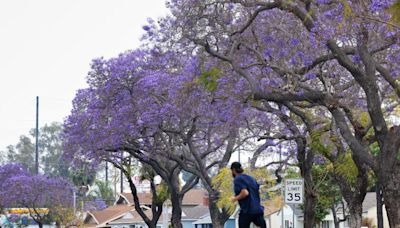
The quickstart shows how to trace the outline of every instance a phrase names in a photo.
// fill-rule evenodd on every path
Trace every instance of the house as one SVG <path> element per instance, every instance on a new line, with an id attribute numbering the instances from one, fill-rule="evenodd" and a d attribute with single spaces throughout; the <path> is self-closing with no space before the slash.
<path id="1" fill-rule="evenodd" d="M 193 223 L 193 228 L 212 228 L 212 223 L 210 214 L 207 212 L 208 213 L 200 217 L 201 218 L 194 222 Z M 236 222 L 235 213 L 225 222 L 224 227 L 225 228 L 233 228 L 237 227 L 236 224 Z"/>
<path id="2" fill-rule="evenodd" d="M 90 228 L 111 227 L 107 224 L 126 215 L 126 213 L 130 212 L 135 210 L 133 205 L 131 205 L 117 204 L 100 211 L 88 211 L 86 217 L 84 221 L 85 227 Z"/>
<path id="3" fill-rule="evenodd" d="M 192 189 L 187 192 L 184 196 L 183 200 L 182 201 L 182 207 L 195 207 L 199 205 L 208 205 L 208 194 L 206 190 L 204 189 Z M 116 204 L 123 204 L 134 205 L 134 202 L 133 197 L 131 193 L 121 193 L 115 203 Z M 137 193 L 139 200 L 140 204 L 146 206 L 151 207 L 152 197 L 153 196 L 149 193 L 144 192 L 142 193 Z"/>
<path id="4" fill-rule="evenodd" d="M 204 205 L 197 205 L 199 206 L 183 209 L 182 222 L 182 224 L 184 228 L 195 228 L 194 223 L 206 215 L 209 214 L 209 210 L 208 206 Z"/>
<path id="5" fill-rule="evenodd" d="M 368 192 L 363 202 L 363 218 L 367 218 L 372 220 L 373 224 L 373 225 L 377 226 L 377 210 L 376 197 L 376 193 L 374 192 Z M 382 211 L 383 209 L 383 227 L 385 228 L 390 228 L 385 207 L 383 206 Z"/>
<path id="6" fill-rule="evenodd" d="M 302 210 L 297 207 L 293 207 L 285 205 L 283 212 L 284 216 L 284 220 L 285 228 L 293 227 L 293 220 L 294 222 L 295 228 L 299 228 L 303 227 L 303 223 L 304 219 Z M 368 192 L 363 202 L 363 215 L 362 213 L 363 218 L 367 218 L 372 219 L 373 225 L 377 226 L 377 215 L 376 196 L 376 192 Z M 282 208 L 271 208 L 264 208 L 266 209 L 264 213 L 266 219 L 267 227 L 281 227 L 282 221 Z M 333 215 L 331 211 L 329 213 L 324 219 L 321 224 L 321 228 L 334 228 L 334 220 Z M 385 207 L 383 207 L 383 212 L 384 228 L 389 228 L 389 225 L 386 213 Z M 340 228 L 349 228 L 348 220 L 344 222 L 340 223 Z M 337 217 L 343 218 L 342 210 L 338 210 Z"/>
<path id="7" fill-rule="evenodd" d="M 85 227 L 91 228 L 94 227 L 99 228 L 103 227 L 118 228 L 143 228 L 147 227 L 147 226 L 139 214 L 135 209 L 133 205 L 114 205 L 104 210 L 96 212 L 88 212 L 88 215 L 85 221 Z M 194 227 L 193 223 L 199 219 L 204 215 L 208 213 L 208 206 L 199 205 L 195 207 L 191 207 L 183 209 L 182 216 L 182 221 L 183 227 L 188 228 Z M 167 225 L 169 225 L 171 214 L 171 208 L 166 208 L 167 214 L 162 213 L 158 222 L 157 227 L 162 227 L 164 215 L 167 216 Z M 151 218 L 151 210 L 144 210 L 145 214 Z"/>
<path id="8" fill-rule="evenodd" d="M 109 227 L 114 228 L 143 228 L 147 227 L 147 226 L 139 214 L 136 210 L 131 210 L 120 217 L 112 221 L 108 222 Z M 151 217 L 151 211 L 147 209 L 144 213 L 149 217 Z M 159 220 L 157 227 L 161 228 L 162 226 L 162 221 Z"/>
<path id="9" fill-rule="evenodd" d="M 88 211 L 84 223 L 87 228 L 95 227 L 102 228 L 100 227 L 121 228 L 143 228 L 147 227 L 141 217 L 135 209 L 132 194 L 130 193 L 121 193 L 113 206 L 107 208 L 101 211 Z M 182 222 L 185 228 L 193 228 L 193 222 L 197 221 L 202 216 L 208 212 L 208 198 L 207 191 L 203 189 L 192 189 L 185 194 L 182 203 Z M 152 197 L 151 193 L 138 193 L 139 202 L 142 208 L 145 209 L 145 213 L 149 216 L 151 216 L 151 205 Z M 169 213 L 160 215 L 159 223 L 157 226 L 162 227 L 163 219 L 165 215 L 168 222 L 170 221 L 171 211 L 172 209 L 168 203 L 164 205 L 167 207 L 162 210 Z"/>
<path id="10" fill-rule="evenodd" d="M 300 228 L 304 227 L 304 218 L 302 210 L 299 206 L 290 205 L 286 205 L 280 206 L 271 205 L 264 208 L 264 213 L 266 224 L 268 228 L 281 228 L 279 227 L 288 228 Z M 321 224 L 321 228 L 333 228 L 334 226 L 333 216 L 329 213 L 324 219 Z"/>
<path id="11" fill-rule="evenodd" d="M 102 211 L 97 211 L 89 212 L 85 220 L 85 227 L 135 228 L 143 228 L 147 227 L 138 213 L 134 210 L 133 198 L 130 193 L 122 193 L 116 201 L 114 206 L 109 207 Z M 207 192 L 203 189 L 193 189 L 186 194 L 183 200 L 182 211 L 182 223 L 184 228 L 212 228 L 208 206 L 208 201 Z M 294 207 L 289 205 L 279 206 L 270 205 L 265 207 L 264 214 L 266 222 L 268 228 L 299 228 L 303 227 L 304 219 L 303 212 L 299 206 Z M 368 192 L 363 203 L 363 218 L 370 218 L 376 226 L 376 213 L 377 209 L 376 204 L 376 194 L 373 192 Z M 143 208 L 149 209 L 151 205 L 151 193 L 138 193 L 139 200 Z M 321 228 L 334 228 L 334 221 L 332 213 L 330 212 L 324 219 L 321 224 Z M 237 227 L 238 221 L 238 209 L 228 220 L 225 225 L 225 228 L 232 228 Z M 389 228 L 388 221 L 384 207 L 384 228 Z M 171 209 L 170 204 L 167 208 L 166 220 L 170 221 Z M 159 222 L 158 227 L 162 227 L 164 215 L 161 215 Z M 347 222 L 340 223 L 340 228 L 345 228 L 349 227 Z M 343 217 L 342 210 L 338 210 L 337 216 Z M 151 215 L 151 210 L 145 210 L 146 214 Z"/>

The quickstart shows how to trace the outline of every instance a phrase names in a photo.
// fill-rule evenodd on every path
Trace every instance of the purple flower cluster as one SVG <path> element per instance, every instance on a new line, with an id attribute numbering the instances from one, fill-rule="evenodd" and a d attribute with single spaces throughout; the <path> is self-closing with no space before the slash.
<path id="1" fill-rule="evenodd" d="M 24 170 L 21 165 L 15 164 L 10 164 L 0 167 L 0 205 L 7 207 L 23 207 L 34 208 L 43 207 L 52 208 L 56 206 L 72 206 L 72 200 L 64 200 L 72 195 L 72 186 L 69 182 L 59 178 L 51 178 L 41 175 L 31 175 Z"/>
<path id="2" fill-rule="evenodd" d="M 99 211 L 104 209 L 107 208 L 107 205 L 104 200 L 100 199 L 94 199 L 94 200 L 87 202 L 85 202 L 83 209 L 85 211 Z"/>

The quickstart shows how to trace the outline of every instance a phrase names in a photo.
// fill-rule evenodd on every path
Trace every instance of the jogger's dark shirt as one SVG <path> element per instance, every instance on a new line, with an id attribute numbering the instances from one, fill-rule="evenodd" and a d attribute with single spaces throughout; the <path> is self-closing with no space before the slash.
<path id="1" fill-rule="evenodd" d="M 237 175 L 234 179 L 234 190 L 236 197 L 242 191 L 240 190 L 246 189 L 249 193 L 249 195 L 245 198 L 241 200 L 239 200 L 239 204 L 241 209 L 240 213 L 243 214 L 263 214 L 264 210 L 260 203 L 259 188 L 260 187 L 256 180 L 252 177 L 248 175 L 244 174 L 239 174 L 241 175 Z"/>

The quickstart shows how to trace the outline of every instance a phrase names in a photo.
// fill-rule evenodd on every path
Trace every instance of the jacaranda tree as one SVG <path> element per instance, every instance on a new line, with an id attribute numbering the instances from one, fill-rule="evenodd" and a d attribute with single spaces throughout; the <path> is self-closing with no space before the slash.
<path id="1" fill-rule="evenodd" d="M 218 189 L 213 188 L 211 175 L 227 165 L 232 154 L 243 144 L 264 134 L 270 122 L 268 116 L 252 108 L 250 103 L 245 101 L 246 87 L 242 88 L 238 85 L 246 83 L 242 80 L 219 80 L 225 72 L 224 65 L 216 65 L 211 62 L 202 61 L 201 57 L 180 55 L 159 49 L 154 49 L 146 51 L 140 50 L 127 52 L 114 59 L 107 60 L 99 59 L 94 62 L 88 77 L 89 88 L 79 91 L 75 99 L 73 111 L 66 122 L 66 147 L 72 157 L 82 157 L 93 160 L 106 159 L 115 165 L 128 161 L 131 156 L 153 167 L 169 186 L 173 205 L 173 225 L 179 228 L 181 212 L 180 206 L 184 193 L 196 184 L 199 178 L 209 193 L 211 216 L 216 227 L 222 227 L 229 216 L 224 210 L 220 210 L 217 205 Z M 178 175 L 182 169 L 194 174 L 190 181 L 180 189 Z M 238 87 L 226 97 L 226 88 Z M 124 158 L 123 154 L 130 156 Z M 174 192 L 178 193 L 174 198 Z"/>
<path id="2" fill-rule="evenodd" d="M 0 205 L 6 208 L 27 208 L 30 216 L 40 227 L 43 227 L 43 223 L 50 220 L 50 214 L 57 214 L 58 209 L 72 208 L 73 199 L 72 195 L 73 191 L 73 187 L 69 182 L 59 178 L 51 178 L 41 175 L 31 175 L 24 170 L 21 165 L 10 164 L 0 167 L 0 176 L 1 180 L 0 189 Z M 41 209 L 47 209 L 47 212 Z"/>
<path id="3" fill-rule="evenodd" d="M 147 39 L 149 43 L 159 43 L 160 47 L 184 50 L 190 48 L 199 52 L 204 51 L 211 57 L 227 64 L 234 71 L 228 76 L 245 78 L 255 101 L 266 101 L 287 106 L 288 104 L 307 112 L 320 113 L 320 117 L 333 120 L 335 129 L 343 140 L 345 150 L 349 150 L 355 163 L 360 167 L 366 166 L 372 169 L 381 185 L 391 227 L 400 227 L 400 194 L 398 190 L 400 186 L 400 162 L 399 158 L 400 130 L 396 116 L 400 97 L 399 76 L 399 27 L 391 21 L 392 16 L 387 9 L 396 2 L 390 0 L 382 1 L 375 0 L 355 1 L 327 0 L 313 0 L 229 1 L 216 0 L 202 1 L 185 1 L 176 0 L 169 3 L 173 15 L 158 22 L 154 22 L 147 26 Z M 375 143 L 379 148 L 379 153 L 374 153 L 370 148 Z M 305 221 L 305 227 L 312 227 L 312 223 Z"/>

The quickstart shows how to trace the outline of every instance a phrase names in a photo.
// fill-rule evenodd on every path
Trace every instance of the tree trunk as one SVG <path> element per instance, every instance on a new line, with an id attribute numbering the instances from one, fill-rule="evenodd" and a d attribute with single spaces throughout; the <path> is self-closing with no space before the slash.
<path id="1" fill-rule="evenodd" d="M 340 228 L 340 224 L 336 219 L 334 222 L 334 227 L 336 228 Z"/>
<path id="2" fill-rule="evenodd" d="M 179 194 L 179 192 L 171 190 L 171 195 L 172 212 L 171 217 L 171 224 L 173 228 L 183 228 L 183 226 L 181 222 L 182 212 L 182 203 L 183 195 Z"/>
<path id="3" fill-rule="evenodd" d="M 152 208 L 152 219 L 149 218 L 144 212 L 140 205 L 139 199 L 137 194 L 137 190 L 135 184 L 134 184 L 130 175 L 128 172 L 125 172 L 130 188 L 132 196 L 133 196 L 135 209 L 139 214 L 140 216 L 149 228 L 156 228 L 156 225 L 159 217 L 161 213 L 158 213 L 154 214 L 156 208 Z M 156 200 L 153 196 L 152 199 L 152 205 L 153 207 L 156 205 L 155 200 Z M 155 190 L 152 190 L 152 194 L 153 192 Z M 154 188 L 154 185 L 151 187 Z"/>
<path id="4" fill-rule="evenodd" d="M 314 193 L 308 194 L 306 192 L 305 196 L 304 211 L 304 228 L 313 228 L 315 223 L 315 210 L 317 202 L 317 198 Z"/>
<path id="5" fill-rule="evenodd" d="M 337 179 L 338 181 L 343 180 L 339 182 L 342 195 L 346 202 L 349 209 L 349 215 L 350 221 L 349 228 L 360 228 L 362 224 L 362 211 L 363 213 L 362 204 L 364 200 L 367 190 L 367 180 L 364 172 L 362 175 L 363 170 L 359 170 L 360 174 L 358 177 L 358 183 L 356 186 L 352 186 L 357 190 L 353 190 L 350 184 L 347 183 L 345 179 L 341 177 Z"/>
<path id="6" fill-rule="evenodd" d="M 349 227 L 352 228 L 360 228 L 362 225 L 362 204 L 357 204 L 359 205 L 349 205 L 350 221 Z"/>
<path id="7" fill-rule="evenodd" d="M 339 228 L 340 226 L 340 218 L 337 217 L 336 209 L 336 205 L 334 204 L 332 204 L 331 207 L 332 214 L 333 216 L 334 226 L 335 228 Z M 344 214 L 343 216 L 345 216 Z"/>
<path id="8" fill-rule="evenodd" d="M 43 228 L 43 223 L 39 222 L 37 222 L 39 227 L 39 228 Z"/>
<path id="9" fill-rule="evenodd" d="M 398 163 L 396 167 L 396 168 L 393 168 L 390 174 L 386 172 L 386 175 L 382 175 L 381 182 L 385 207 L 387 212 L 389 223 L 391 228 L 400 228 L 400 171 L 397 167 L 400 167 Z"/>
<path id="10" fill-rule="evenodd" d="M 304 228 L 313 228 L 315 224 L 315 211 L 317 203 L 317 196 L 313 179 L 311 171 L 312 168 L 314 155 L 312 151 L 308 151 L 307 156 L 303 155 L 305 156 L 300 160 L 299 158 L 300 164 L 301 174 L 304 179 L 305 187 L 305 192 L 304 213 Z"/>
<path id="11" fill-rule="evenodd" d="M 221 212 L 217 205 L 218 197 L 218 193 L 212 192 L 214 193 L 209 193 L 209 205 L 210 215 L 212 222 L 212 227 L 215 228 L 224 228 L 224 225 L 227 220 L 228 220 L 229 216 L 223 211 Z"/>

